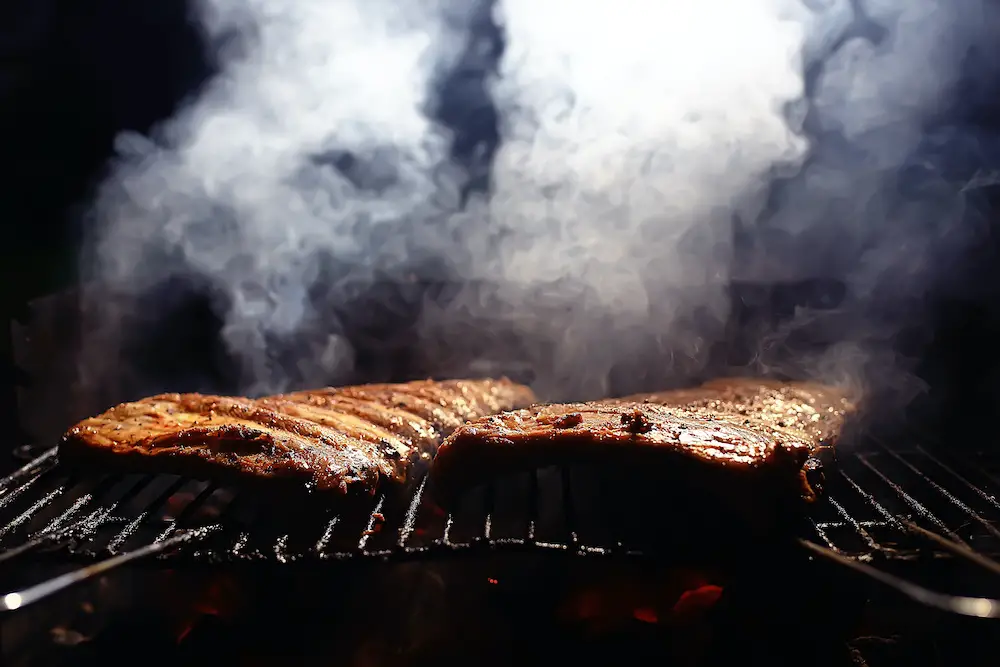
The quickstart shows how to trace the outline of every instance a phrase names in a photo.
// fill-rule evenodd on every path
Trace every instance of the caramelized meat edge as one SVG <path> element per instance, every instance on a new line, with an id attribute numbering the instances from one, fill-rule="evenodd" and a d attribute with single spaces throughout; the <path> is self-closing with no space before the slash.
<path id="1" fill-rule="evenodd" d="M 529 388 L 502 379 L 488 380 L 421 381 L 401 384 L 368 385 L 297 392 L 255 400 L 195 394 L 164 394 L 117 406 L 70 429 L 59 446 L 62 460 L 93 463 L 136 471 L 170 473 L 222 481 L 281 480 L 340 494 L 373 492 L 382 481 L 405 484 L 415 462 L 432 457 L 444 437 L 467 420 L 528 405 L 535 399 Z"/>

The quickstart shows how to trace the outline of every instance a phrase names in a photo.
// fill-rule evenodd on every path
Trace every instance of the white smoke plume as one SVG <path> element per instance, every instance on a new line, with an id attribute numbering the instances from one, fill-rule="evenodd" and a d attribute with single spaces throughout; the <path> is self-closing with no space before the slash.
<path id="1" fill-rule="evenodd" d="M 801 311 L 784 323 L 754 331 L 753 369 L 855 384 L 883 384 L 904 400 L 917 388 L 905 362 L 896 357 L 893 337 L 908 323 L 897 302 L 921 298 L 933 279 L 932 252 L 950 236 L 959 236 L 964 200 L 955 184 L 932 183 L 915 196 L 900 196 L 900 171 L 923 139 L 923 127 L 952 95 L 964 49 L 975 43 L 986 14 L 980 3 L 931 0 L 801 2 L 794 0 L 671 2 L 652 0 L 580 3 L 504 0 L 498 11 L 508 42 L 493 92 L 501 117 L 501 145 L 493 165 L 493 187 L 487 198 L 468 211 L 476 266 L 467 271 L 500 284 L 486 307 L 477 291 L 457 316 L 488 315 L 479 330 L 511 325 L 543 395 L 569 397 L 653 389 L 722 369 L 711 358 L 712 344 L 726 338 L 732 282 L 767 283 L 821 278 L 843 280 L 849 291 L 841 308 L 822 312 Z M 819 350 L 787 349 L 797 333 L 824 345 Z M 455 326 L 445 310 L 432 320 L 440 328 Z M 472 220 L 489 219 L 488 242 Z M 733 219 L 741 221 L 741 246 L 735 244 Z"/>
<path id="2" fill-rule="evenodd" d="M 439 178 L 436 172 L 448 169 L 446 136 L 429 121 L 427 110 L 431 79 L 459 56 L 466 33 L 462 18 L 442 1 L 399 3 L 388 0 L 340 1 L 312 0 L 209 0 L 201 5 L 201 22 L 212 40 L 234 30 L 241 33 L 241 52 L 222 53 L 222 72 L 191 106 L 156 132 L 156 143 L 137 136 L 122 137 L 118 146 L 122 159 L 98 199 L 94 265 L 98 278 L 134 294 L 173 274 L 201 276 L 225 295 L 225 339 L 242 361 L 247 392 L 281 390 L 292 379 L 309 385 L 334 380 L 351 364 L 350 352 L 335 331 L 320 331 L 307 293 L 326 259 L 339 263 L 343 273 L 363 281 L 376 268 L 411 262 L 434 237 L 425 227 L 439 211 L 455 204 L 454 178 Z M 272 342 L 302 330 L 311 330 L 294 368 L 282 368 L 269 354 Z M 357 165 L 341 167 L 344 156 L 357 156 Z"/>
<path id="3" fill-rule="evenodd" d="M 99 302 L 140 304 L 144 293 L 169 276 L 195 277 L 220 292 L 225 344 L 241 360 L 244 392 L 259 393 L 350 378 L 353 353 L 326 309 L 358 287 L 384 279 L 403 281 L 426 265 L 487 288 L 466 289 L 446 303 L 427 304 L 420 326 L 426 371 L 439 375 L 502 371 L 523 364 L 547 398 L 583 397 L 662 386 L 699 373 L 726 332 L 729 281 L 837 277 L 860 299 L 888 281 L 910 280 L 913 295 L 927 288 L 929 254 L 960 201 L 950 190 L 930 215 L 900 205 L 895 174 L 918 147 L 923 125 L 953 90 L 963 53 L 986 16 L 974 0 L 587 0 L 501 0 L 494 9 L 506 44 L 490 89 L 501 129 L 488 192 L 461 199 L 468 175 L 449 155 L 450 132 L 432 119 L 436 81 L 464 58 L 486 58 L 471 35 L 475 16 L 489 7 L 449 0 L 205 0 L 200 18 L 210 39 L 236 30 L 242 39 L 220 52 L 221 74 L 150 139 L 122 137 L 119 160 L 97 199 L 84 270 L 103 290 Z M 869 355 L 857 342 L 877 327 L 860 309 L 850 315 L 835 357 L 809 361 L 809 371 L 856 372 Z M 781 331 L 767 331 L 761 348 L 780 344 Z M 107 334 L 93 333 L 105 363 Z M 734 220 L 742 230 L 742 247 L 734 245 Z"/>
<path id="4" fill-rule="evenodd" d="M 606 393 L 613 368 L 643 362 L 645 336 L 656 339 L 661 369 L 645 369 L 661 383 L 703 359 L 708 342 L 720 335 L 727 308 L 733 213 L 743 209 L 753 216 L 769 173 L 775 166 L 795 167 L 808 146 L 784 108 L 802 98 L 805 27 L 784 2 L 664 2 L 660 1 L 594 2 L 506 0 L 499 9 L 508 42 L 494 93 L 500 115 L 502 143 L 493 164 L 493 190 L 462 227 L 473 230 L 476 217 L 489 218 L 489 243 L 480 242 L 474 267 L 486 280 L 499 278 L 500 312 L 512 318 L 545 395 L 600 395 Z"/>

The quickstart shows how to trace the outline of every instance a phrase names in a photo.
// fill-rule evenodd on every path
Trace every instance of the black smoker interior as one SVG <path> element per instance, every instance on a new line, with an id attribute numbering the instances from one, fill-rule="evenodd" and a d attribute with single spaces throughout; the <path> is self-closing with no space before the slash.
<path id="1" fill-rule="evenodd" d="M 0 448 L 0 470 L 6 474 L 24 463 L 13 455 L 21 445 L 35 445 L 34 454 L 54 445 L 24 423 L 24 415 L 58 433 L 74 419 L 104 406 L 58 405 L 37 397 L 59 397 L 59 388 L 38 389 L 37 384 L 68 379 L 38 378 L 16 364 L 8 321 L 31 323 L 31 302 L 75 287 L 75 259 L 88 198 L 105 170 L 115 135 L 124 130 L 146 131 L 170 115 L 213 73 L 211 49 L 188 22 L 184 2 L 140 3 L 112 0 L 84 4 L 49 0 L 11 4 L 13 21 L 0 20 L 0 128 L 5 166 L 0 199 L 3 234 L 0 289 L 3 390 L 0 405 L 7 434 Z M 883 439 L 903 448 L 913 438 L 986 481 L 1000 472 L 1000 448 L 989 424 L 998 401 L 1000 314 L 1000 235 L 993 226 L 1000 217 L 1000 185 L 985 185 L 969 198 L 958 249 L 948 248 L 941 261 L 949 267 L 924 295 L 904 302 L 891 295 L 873 295 L 863 307 L 902 321 L 890 344 L 927 386 L 902 414 L 873 421 Z M 212 308 L 212 295 L 190 283 L 167 284 L 154 297 L 167 316 L 125 362 L 164 387 L 181 390 L 196 376 L 201 389 L 232 391 L 236 371 L 216 343 L 220 323 Z M 947 112 L 926 126 L 927 141 L 918 160 L 959 183 L 1000 166 L 1000 90 L 990 75 L 999 53 L 969 53 L 964 83 Z M 194 662 L 230 643 L 277 630 L 259 617 L 228 627 L 214 615 L 192 629 L 186 642 L 176 642 L 180 620 L 156 605 L 166 585 L 147 574 L 124 573 L 107 585 L 134 603 L 121 587 L 146 598 L 135 618 L 157 618 L 161 625 L 134 622 L 93 643 L 63 655 L 69 665 L 108 660 L 118 642 L 137 636 L 171 647 L 169 662 Z M 905 629 L 872 628 L 864 664 L 990 664 L 989 629 L 891 601 L 885 616 L 900 620 Z M 357 380 L 405 380 L 425 372 L 406 333 L 421 299 L 386 285 L 340 308 L 366 317 L 344 319 L 358 349 Z M 734 283 L 730 334 L 705 372 L 744 364 L 756 333 L 790 317 L 798 307 L 837 308 L 845 290 L 835 277 L 784 284 Z M 489 156 L 497 141 L 496 117 L 487 100 L 481 67 L 460 69 L 441 82 L 440 121 L 455 130 L 454 154 L 477 175 L 470 187 L 486 186 Z M 360 606 L 355 618 L 343 618 L 339 637 L 350 635 L 363 621 L 379 625 L 387 636 L 405 625 L 407 637 L 428 631 L 414 619 L 423 614 L 456 620 L 443 610 L 458 593 L 429 587 L 426 572 L 407 589 L 412 610 L 388 615 Z M 533 617 L 506 631 L 522 633 L 506 644 L 482 642 L 498 664 L 565 659 L 588 661 L 621 659 L 620 644 L 590 643 L 576 653 L 553 654 L 577 645 L 568 639 L 555 640 L 528 659 L 519 652 L 545 635 Z M 559 572 L 568 581 L 574 578 L 542 558 L 542 564 L 505 566 L 524 581 L 502 593 L 488 587 L 471 598 L 491 609 L 461 626 L 464 633 L 509 621 L 530 597 L 524 589 Z M 262 576 L 233 569 L 239 582 L 253 581 L 253 596 L 291 609 L 315 580 L 315 570 Z M 386 592 L 407 573 L 407 566 L 391 575 L 326 574 L 324 596 L 341 596 L 360 587 Z M 921 560 L 901 567 L 928 585 L 987 595 L 990 586 L 973 586 L 943 565 Z M 68 347 L 56 356 L 71 366 L 74 315 L 71 311 L 51 321 Z M 659 646 L 656 631 L 644 626 L 627 643 L 641 654 Z M 448 276 L 420 285 L 421 296 L 447 299 Z M 3 585 L 8 591 L 38 576 L 31 568 L 4 574 Z M 467 564 L 454 566 L 469 581 L 490 581 L 486 568 Z M 363 654 L 357 663 L 388 664 L 400 656 Z M 966 529 L 968 520 L 944 511 L 952 530 Z M 934 638 L 908 645 L 897 637 L 931 632 Z M 484 21 L 482 27 L 500 54 L 503 39 Z M 995 498 L 985 491 L 977 500 L 1000 517 Z M 408 664 L 441 660 L 440 652 L 407 660 Z M 306 614 L 294 615 L 280 630 L 287 633 Z M 809 571 L 800 575 L 824 581 L 828 574 Z M 81 589 L 84 601 L 95 595 L 93 587 Z M 664 661 L 680 658 L 670 652 L 656 656 Z M 449 564 L 433 562 L 434 576 Z M 876 532 L 877 516 L 864 518 Z M 982 509 L 976 516 L 993 525 Z M 772 595 L 755 591 L 751 600 Z"/>

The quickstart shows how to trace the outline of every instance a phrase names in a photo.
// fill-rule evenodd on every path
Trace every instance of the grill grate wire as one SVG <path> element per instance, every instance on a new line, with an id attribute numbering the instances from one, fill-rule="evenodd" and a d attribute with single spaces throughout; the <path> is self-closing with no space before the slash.
<path id="1" fill-rule="evenodd" d="M 613 492 L 598 481 L 583 484 L 603 487 L 589 501 L 576 493 L 577 469 L 547 470 L 508 479 L 475 491 L 457 513 L 445 517 L 423 501 L 424 481 L 404 505 L 382 496 L 374 498 L 371 512 L 362 518 L 332 515 L 310 516 L 289 528 L 287 520 L 263 520 L 253 500 L 212 484 L 169 476 L 119 475 L 84 478 L 62 470 L 52 449 L 0 483 L 0 551 L 48 546 L 62 538 L 61 553 L 91 560 L 164 540 L 179 529 L 219 523 L 226 529 L 196 549 L 177 554 L 176 558 L 195 561 L 270 560 L 281 562 L 369 557 L 393 558 L 434 551 L 527 546 L 585 553 L 631 552 L 615 529 Z M 815 508 L 808 539 L 859 560 L 910 559 L 928 555 L 927 543 L 905 527 L 910 522 L 988 556 L 1000 555 L 1000 480 L 973 461 L 946 460 L 920 446 L 900 451 L 881 444 L 865 451 L 843 454 L 829 483 L 830 495 Z M 579 522 L 579 514 L 589 517 L 585 526 Z M 931 555 L 944 556 L 947 550 L 937 549 Z"/>
<path id="2" fill-rule="evenodd" d="M 256 498 L 211 483 L 161 475 L 106 475 L 90 478 L 61 468 L 53 448 L 0 482 L 0 564 L 30 552 L 84 562 L 82 569 L 3 597 L 0 607 L 7 612 L 126 563 L 168 558 L 171 564 L 316 563 L 331 561 L 410 560 L 485 550 L 555 551 L 583 555 L 643 556 L 643 549 L 626 539 L 637 508 L 624 506 L 605 476 L 596 471 L 574 468 L 548 469 L 501 480 L 473 491 L 454 514 L 446 515 L 424 499 L 425 478 L 408 498 L 377 496 L 369 512 L 334 514 L 317 509 L 277 514 Z M 981 456 L 949 460 L 920 446 L 901 451 L 877 442 L 865 449 L 843 453 L 827 484 L 828 496 L 813 509 L 809 535 L 800 540 L 806 551 L 924 604 L 966 615 L 1000 617 L 1000 602 L 986 598 L 954 597 L 936 593 L 877 569 L 871 565 L 958 556 L 974 566 L 1000 576 L 1000 565 L 990 558 L 1000 552 L 999 481 Z M 640 516 L 640 526 L 657 518 Z"/>
<path id="3" fill-rule="evenodd" d="M 301 517 L 289 528 L 288 516 L 262 520 L 259 507 L 249 498 L 212 484 L 169 476 L 120 475 L 86 478 L 61 469 L 53 449 L 0 482 L 0 550 L 9 554 L 61 545 L 59 554 L 93 560 L 165 540 L 180 529 L 219 524 L 224 528 L 198 546 L 173 555 L 175 559 L 197 562 L 339 560 L 360 557 L 391 558 L 479 548 L 542 548 L 588 554 L 637 553 L 616 530 L 615 514 L 620 511 L 612 490 L 575 469 L 546 470 L 511 478 L 475 491 L 456 514 L 444 516 L 423 501 L 424 481 L 404 504 L 379 495 L 367 517 L 328 515 Z M 814 509 L 809 539 L 862 562 L 947 556 L 947 549 L 927 549 L 928 543 L 906 527 L 911 522 L 986 556 L 1000 555 L 1000 481 L 978 460 L 947 460 L 921 446 L 901 451 L 880 443 L 862 451 L 844 453 L 828 483 L 830 495 Z M 599 487 L 599 493 L 577 494 L 577 480 L 583 476 L 582 488 Z"/>

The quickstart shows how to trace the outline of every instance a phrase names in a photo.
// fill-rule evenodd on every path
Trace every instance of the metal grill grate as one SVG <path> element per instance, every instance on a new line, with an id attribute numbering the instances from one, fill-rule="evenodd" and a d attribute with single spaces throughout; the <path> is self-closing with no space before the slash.
<path id="1" fill-rule="evenodd" d="M 472 493 L 459 511 L 447 517 L 422 499 L 423 484 L 408 499 L 374 498 L 371 512 L 347 516 L 305 511 L 277 516 L 257 499 L 206 483 L 169 476 L 111 475 L 99 478 L 80 477 L 59 468 L 54 449 L 0 483 L 0 561 L 31 549 L 91 560 L 165 542 L 183 528 L 210 527 L 210 535 L 170 555 L 175 562 L 311 562 L 351 558 L 409 559 L 478 549 L 549 549 L 586 554 L 636 555 L 641 550 L 620 532 L 622 513 L 636 511 L 614 503 L 613 493 L 580 469 L 546 470 L 511 478 Z M 873 561 L 945 556 L 948 550 L 933 550 L 906 526 L 910 522 L 988 556 L 1000 554 L 1000 479 L 993 474 L 995 460 L 984 454 L 950 458 L 919 446 L 903 450 L 878 445 L 843 455 L 829 484 L 830 496 L 814 509 L 809 539 L 856 559 Z"/>
<path id="2" fill-rule="evenodd" d="M 989 455 L 981 453 L 952 457 L 932 452 L 920 445 L 903 451 L 883 446 L 841 457 L 829 499 L 818 507 L 814 515 L 814 526 L 819 542 L 851 556 L 865 558 L 912 558 L 927 554 L 926 542 L 916 539 L 903 523 L 911 522 L 932 532 L 945 536 L 982 554 L 992 556 L 1000 554 L 1000 499 L 1000 480 L 993 472 L 996 463 Z"/>

